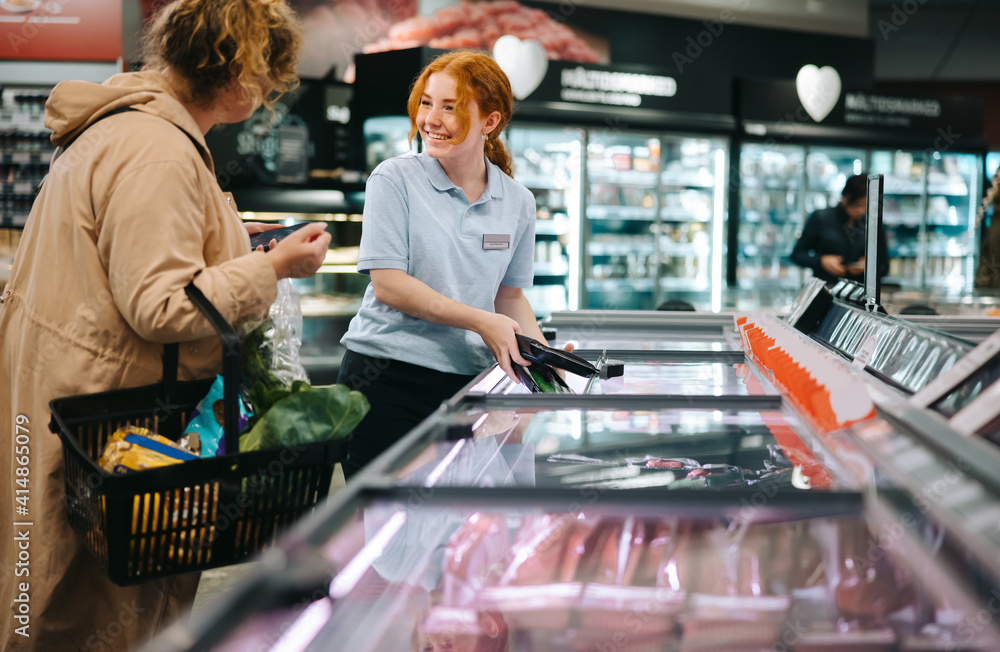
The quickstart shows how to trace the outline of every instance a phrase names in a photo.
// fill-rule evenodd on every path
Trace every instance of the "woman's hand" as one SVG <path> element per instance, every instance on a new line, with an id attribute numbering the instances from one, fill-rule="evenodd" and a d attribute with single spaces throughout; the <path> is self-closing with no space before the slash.
<path id="1" fill-rule="evenodd" d="M 282 228 L 282 223 L 276 223 L 250 222 L 244 222 L 244 226 L 248 234 L 252 236 L 264 232 L 277 229 Z M 276 241 L 272 240 L 269 244 L 268 249 L 272 248 L 276 245 Z M 265 251 L 264 245 L 260 245 L 254 251 Z"/>
<path id="2" fill-rule="evenodd" d="M 513 370 L 512 362 L 527 367 L 531 364 L 520 355 L 515 336 L 521 329 L 517 321 L 502 314 L 494 313 L 484 313 L 484 318 L 476 331 L 490 350 L 499 365 L 512 381 L 516 383 L 520 382 Z"/>
<path id="3" fill-rule="evenodd" d="M 270 250 L 266 252 L 274 268 L 278 279 L 289 278 L 306 278 L 314 275 L 324 261 L 331 237 L 326 231 L 326 223 L 316 222 L 295 231 L 276 244 L 272 241 Z"/>

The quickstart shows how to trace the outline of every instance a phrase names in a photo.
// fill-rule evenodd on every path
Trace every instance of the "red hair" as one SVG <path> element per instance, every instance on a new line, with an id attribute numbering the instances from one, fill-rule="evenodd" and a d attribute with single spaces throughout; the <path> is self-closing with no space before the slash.
<path id="1" fill-rule="evenodd" d="M 438 56 L 425 67 L 412 86 L 407 106 L 411 123 L 410 140 L 418 133 L 416 118 L 428 79 L 435 73 L 446 73 L 454 79 L 457 91 L 455 114 L 462 131 L 460 135 L 452 138 L 453 143 L 463 142 L 468 135 L 470 121 L 468 106 L 470 100 L 475 100 L 483 117 L 496 111 L 500 116 L 500 120 L 495 128 L 486 136 L 485 151 L 487 158 L 509 176 L 512 176 L 512 160 L 499 137 L 512 116 L 514 100 L 509 79 L 497 63 L 485 53 L 469 50 L 456 50 Z"/>

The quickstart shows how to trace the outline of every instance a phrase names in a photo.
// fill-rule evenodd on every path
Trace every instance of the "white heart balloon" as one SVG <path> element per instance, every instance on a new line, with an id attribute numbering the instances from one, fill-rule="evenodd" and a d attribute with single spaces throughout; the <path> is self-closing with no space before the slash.
<path id="1" fill-rule="evenodd" d="M 820 122 L 827 116 L 837 103 L 841 90 L 841 80 L 839 74 L 833 67 L 827 66 L 819 68 L 811 64 L 802 67 L 796 76 L 796 86 L 798 97 L 806 111 L 816 122 Z"/>
<path id="2" fill-rule="evenodd" d="M 547 72 L 548 60 L 545 49 L 539 42 L 532 40 L 521 41 L 517 36 L 505 35 L 497 39 L 493 48 L 493 58 L 507 75 L 512 87 L 513 94 L 519 100 L 526 98 L 538 87 Z"/>

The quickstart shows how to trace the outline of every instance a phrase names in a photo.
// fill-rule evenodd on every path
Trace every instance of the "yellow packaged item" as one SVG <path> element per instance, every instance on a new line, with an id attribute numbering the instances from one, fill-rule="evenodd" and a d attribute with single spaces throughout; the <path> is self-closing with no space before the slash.
<path id="1" fill-rule="evenodd" d="M 111 437 L 98 463 L 106 472 L 118 474 L 150 469 L 171 465 L 199 458 L 179 447 L 170 440 L 146 429 L 134 426 L 127 426 L 116 431 Z"/>

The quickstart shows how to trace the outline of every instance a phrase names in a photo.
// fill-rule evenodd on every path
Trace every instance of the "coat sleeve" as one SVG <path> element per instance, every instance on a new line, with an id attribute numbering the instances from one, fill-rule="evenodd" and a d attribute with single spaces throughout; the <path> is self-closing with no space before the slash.
<path id="1" fill-rule="evenodd" d="M 790 257 L 793 262 L 799 266 L 815 270 L 821 270 L 821 255 L 818 250 L 820 227 L 820 221 L 814 212 L 807 220 L 802 233 L 795 245 Z"/>
<path id="2" fill-rule="evenodd" d="M 214 332 L 208 322 L 187 298 L 183 288 L 192 280 L 232 325 L 248 316 L 261 314 L 275 299 L 277 281 L 273 267 L 263 252 L 249 253 L 212 266 L 205 261 L 207 239 L 234 237 L 214 230 L 205 217 L 211 197 L 206 197 L 195 170 L 185 163 L 170 161 L 137 165 L 119 178 L 110 193 L 97 236 L 99 254 L 108 271 L 111 293 L 119 312 L 140 337 L 153 342 L 180 342 L 210 337 Z"/>

